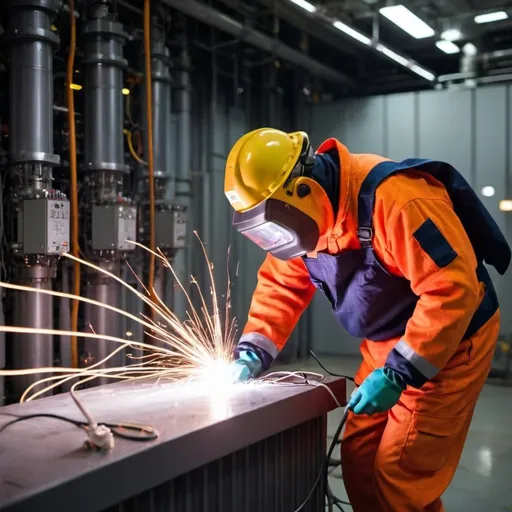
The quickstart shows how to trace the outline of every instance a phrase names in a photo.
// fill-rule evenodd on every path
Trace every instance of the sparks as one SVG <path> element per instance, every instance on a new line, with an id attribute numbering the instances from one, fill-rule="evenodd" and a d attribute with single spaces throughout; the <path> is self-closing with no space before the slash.
<path id="1" fill-rule="evenodd" d="M 16 376 L 36 374 L 53 374 L 32 384 L 27 388 L 20 401 L 30 401 L 69 381 L 74 380 L 73 389 L 78 385 L 100 377 L 116 380 L 164 379 L 176 382 L 189 380 L 200 381 L 207 388 L 217 388 L 221 380 L 224 386 L 229 379 L 229 365 L 233 358 L 236 330 L 236 320 L 230 318 L 230 288 L 229 271 L 224 318 L 222 318 L 214 280 L 213 268 L 203 243 L 196 232 L 194 232 L 202 248 L 209 274 L 212 305 L 210 309 L 196 279 L 191 275 L 191 284 L 198 291 L 200 307 L 195 308 L 188 292 L 177 276 L 171 264 L 161 250 L 153 251 L 138 242 L 129 242 L 155 256 L 165 268 L 170 271 L 187 300 L 188 308 L 184 322 L 167 306 L 154 290 L 149 290 L 142 284 L 143 291 L 138 290 L 107 270 L 70 254 L 62 255 L 104 274 L 126 288 L 151 309 L 152 314 L 136 316 L 127 311 L 84 297 L 62 292 L 35 288 L 0 281 L 0 287 L 30 293 L 40 293 L 75 300 L 104 308 L 131 319 L 144 327 L 144 333 L 155 343 L 146 343 L 134 340 L 132 332 L 126 332 L 126 339 L 93 332 L 81 332 L 34 328 L 22 326 L 0 326 L 0 332 L 73 336 L 114 342 L 120 344 L 108 356 L 92 365 L 80 369 L 57 367 L 11 370 L 0 370 L 0 376 Z M 126 348 L 127 358 L 131 364 L 113 368 L 101 368 L 104 363 Z"/>

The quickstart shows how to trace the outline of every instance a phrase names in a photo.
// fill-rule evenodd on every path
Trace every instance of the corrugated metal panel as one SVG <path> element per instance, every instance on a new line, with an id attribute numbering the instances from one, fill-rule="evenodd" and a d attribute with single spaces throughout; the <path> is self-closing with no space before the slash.
<path id="1" fill-rule="evenodd" d="M 302 503 L 315 481 L 321 469 L 326 451 L 326 429 L 327 421 L 325 415 L 236 452 L 225 458 L 212 462 L 189 473 L 132 498 L 117 506 L 110 508 L 106 512 L 292 512 Z M 323 485 L 320 485 L 308 505 L 304 508 L 304 512 L 319 512 L 324 510 Z"/>
<path id="2" fill-rule="evenodd" d="M 453 163 L 479 193 L 483 186 L 490 185 L 496 189 L 495 197 L 482 199 L 498 223 L 507 233 L 508 240 L 512 242 L 512 225 L 511 214 L 499 211 L 499 199 L 512 197 L 511 181 L 512 113 L 512 86 L 502 85 L 472 90 L 444 91 L 429 91 L 359 99 L 313 106 L 311 136 L 316 145 L 327 137 L 338 137 L 354 152 L 376 153 L 397 159 L 416 157 L 439 159 Z M 358 344 L 335 324 L 327 302 L 322 298 L 315 298 L 313 305 L 313 346 L 320 352 L 344 354 L 357 352 Z M 493 274 L 503 311 L 512 309 L 512 297 L 508 291 L 512 285 L 510 272 L 504 277 Z M 502 314 L 502 333 L 512 333 L 512 317 Z"/>

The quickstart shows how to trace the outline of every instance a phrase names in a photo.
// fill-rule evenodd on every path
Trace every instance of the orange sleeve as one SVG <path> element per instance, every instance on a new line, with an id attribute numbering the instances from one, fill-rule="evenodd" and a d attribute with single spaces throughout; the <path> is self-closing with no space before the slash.
<path id="1" fill-rule="evenodd" d="M 390 353 L 386 365 L 402 373 L 410 385 L 418 387 L 436 375 L 450 359 L 462 339 L 481 300 L 481 288 L 476 273 L 477 261 L 470 241 L 449 200 L 428 198 L 411 200 L 405 204 L 387 229 L 387 247 L 400 271 L 411 283 L 412 290 L 419 298 L 413 315 L 408 322 L 404 336 Z"/>
<path id="2" fill-rule="evenodd" d="M 274 359 L 284 346 L 303 312 L 311 301 L 316 289 L 311 280 L 306 267 L 301 258 L 286 261 L 282 261 L 268 254 L 258 273 L 258 283 L 253 295 L 248 317 L 248 320 L 239 343 L 248 343 L 264 350 Z"/>

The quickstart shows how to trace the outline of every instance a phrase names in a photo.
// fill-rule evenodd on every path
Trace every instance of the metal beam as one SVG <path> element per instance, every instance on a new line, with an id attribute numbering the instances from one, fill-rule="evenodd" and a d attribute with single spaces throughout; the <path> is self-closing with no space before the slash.
<path id="1" fill-rule="evenodd" d="M 349 76 L 322 63 L 258 31 L 246 26 L 234 19 L 206 5 L 193 0 L 162 0 L 162 3 L 172 7 L 195 19 L 229 34 L 248 44 L 275 55 L 279 58 L 306 69 L 313 75 L 324 79 L 330 82 L 353 89 L 360 88 L 360 84 Z"/>

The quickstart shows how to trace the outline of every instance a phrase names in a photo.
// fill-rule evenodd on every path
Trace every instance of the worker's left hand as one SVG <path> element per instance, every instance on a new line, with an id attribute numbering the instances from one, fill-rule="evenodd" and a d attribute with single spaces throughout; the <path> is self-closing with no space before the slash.
<path id="1" fill-rule="evenodd" d="M 356 414 L 367 414 L 369 415 L 380 412 L 384 412 L 392 408 L 398 401 L 405 387 L 399 375 L 391 369 L 385 367 L 374 370 L 353 393 L 347 407 Z"/>
<path id="2" fill-rule="evenodd" d="M 241 350 L 238 359 L 232 363 L 231 367 L 233 371 L 232 378 L 233 376 L 233 382 L 244 382 L 257 377 L 261 374 L 262 369 L 262 365 L 261 361 L 255 352 L 251 350 Z"/>

